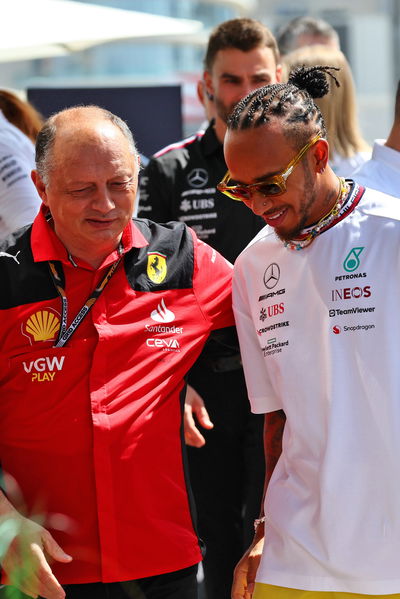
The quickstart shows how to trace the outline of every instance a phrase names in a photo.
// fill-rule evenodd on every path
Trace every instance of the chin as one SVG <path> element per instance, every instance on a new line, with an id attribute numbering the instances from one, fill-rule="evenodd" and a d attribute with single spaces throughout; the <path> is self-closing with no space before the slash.
<path id="1" fill-rule="evenodd" d="M 284 231 L 275 229 L 275 233 L 280 240 L 284 242 L 293 240 L 294 239 L 301 233 L 302 229 L 297 227 L 296 228 L 288 231 Z"/>

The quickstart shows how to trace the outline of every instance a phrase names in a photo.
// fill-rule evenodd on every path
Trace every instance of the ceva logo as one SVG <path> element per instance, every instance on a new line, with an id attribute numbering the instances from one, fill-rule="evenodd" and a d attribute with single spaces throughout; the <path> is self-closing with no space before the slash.
<path id="1" fill-rule="evenodd" d="M 178 340 L 174 338 L 167 339 L 159 338 L 148 338 L 146 341 L 146 345 L 149 347 L 153 347 L 162 349 L 164 351 L 171 351 L 180 352 L 180 346 Z"/>

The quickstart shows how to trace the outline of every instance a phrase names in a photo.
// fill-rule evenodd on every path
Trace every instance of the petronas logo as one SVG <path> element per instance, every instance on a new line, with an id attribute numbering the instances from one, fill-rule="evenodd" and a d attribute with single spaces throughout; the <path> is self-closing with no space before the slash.
<path id="1" fill-rule="evenodd" d="M 41 310 L 31 315 L 23 328 L 23 333 L 35 342 L 44 341 L 55 339 L 60 327 L 60 319 L 52 311 L 46 310 Z"/>
<path id="2" fill-rule="evenodd" d="M 359 257 L 365 247 L 355 247 L 350 250 L 343 263 L 344 269 L 348 272 L 352 272 L 356 270 L 360 266 L 360 262 Z"/>

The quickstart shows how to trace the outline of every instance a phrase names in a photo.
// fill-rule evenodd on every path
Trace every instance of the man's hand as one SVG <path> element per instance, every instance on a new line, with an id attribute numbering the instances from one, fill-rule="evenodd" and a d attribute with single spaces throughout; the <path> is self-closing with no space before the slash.
<path id="1" fill-rule="evenodd" d="M 233 584 L 231 594 L 232 599 L 251 599 L 254 589 L 256 573 L 260 562 L 264 541 L 263 532 L 258 530 L 256 536 L 252 544 L 238 563 L 234 571 Z M 261 529 L 261 525 L 259 525 L 258 529 Z"/>
<path id="2" fill-rule="evenodd" d="M 202 399 L 196 391 L 188 384 L 185 401 L 184 418 L 184 431 L 186 444 L 191 446 L 200 448 L 205 445 L 205 439 L 197 427 L 193 415 L 195 415 L 197 421 L 204 429 L 212 429 L 214 425 L 210 420 L 209 416 Z"/>
<path id="3" fill-rule="evenodd" d="M 67 563 L 71 561 L 72 557 L 66 554 L 56 542 L 48 531 L 33 521 L 23 517 L 16 511 L 11 514 L 2 516 L 0 529 L 4 527 L 13 529 L 12 539 L 7 547 L 3 547 L 1 565 L 7 576 L 9 584 L 19 589 L 24 593 L 32 597 L 40 596 L 49 599 L 64 599 L 65 592 L 53 574 L 48 562 L 53 560 Z"/>

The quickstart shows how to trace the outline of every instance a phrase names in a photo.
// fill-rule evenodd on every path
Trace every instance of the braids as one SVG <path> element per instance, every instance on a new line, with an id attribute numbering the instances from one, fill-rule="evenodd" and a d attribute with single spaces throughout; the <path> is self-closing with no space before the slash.
<path id="1" fill-rule="evenodd" d="M 237 104 L 228 120 L 228 129 L 241 129 L 255 128 L 270 122 L 271 118 L 279 118 L 282 122 L 283 129 L 293 137 L 293 130 L 298 143 L 303 143 L 303 139 L 309 135 L 309 125 L 313 125 L 315 131 L 322 131 L 324 137 L 326 135 L 325 126 L 320 110 L 313 102 L 313 98 L 320 98 L 327 94 L 329 90 L 328 75 L 337 87 L 340 83 L 331 71 L 340 70 L 336 67 L 324 66 L 316 66 L 310 67 L 300 66 L 291 72 L 287 83 L 279 83 L 270 85 L 254 90 Z"/>
<path id="2" fill-rule="evenodd" d="M 338 88 L 340 84 L 338 80 L 330 71 L 335 70 L 341 70 L 337 67 L 323 66 L 304 67 L 298 67 L 292 70 L 289 76 L 288 83 L 307 91 L 312 98 L 319 98 L 325 96 L 329 90 L 329 84 L 326 75 L 329 75 Z"/>

